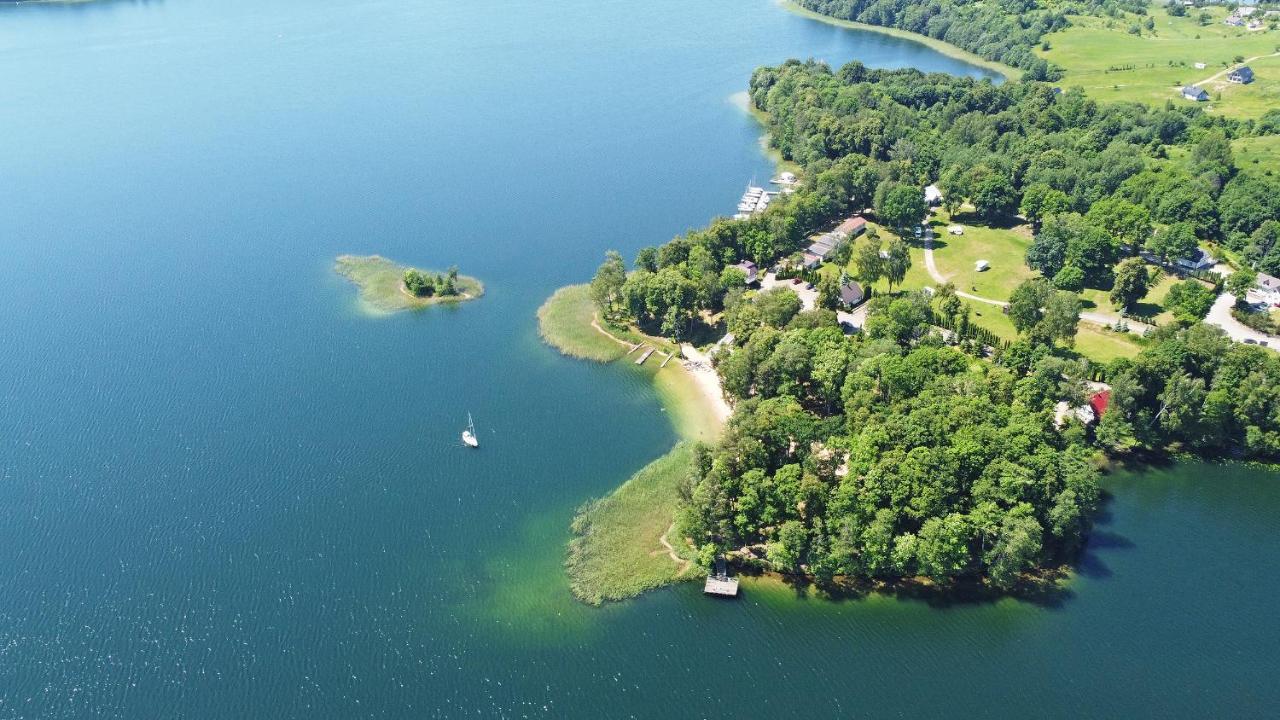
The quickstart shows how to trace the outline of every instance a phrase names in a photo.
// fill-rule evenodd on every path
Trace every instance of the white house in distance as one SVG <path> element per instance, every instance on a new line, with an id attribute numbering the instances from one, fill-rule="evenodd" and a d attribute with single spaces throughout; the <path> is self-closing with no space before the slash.
<path id="1" fill-rule="evenodd" d="M 1202 248 L 1197 248 L 1191 256 L 1177 259 L 1174 263 L 1180 267 L 1189 270 L 1206 270 L 1213 267 L 1218 261 Z"/>
<path id="2" fill-rule="evenodd" d="M 1208 93 L 1204 90 L 1195 86 L 1186 86 L 1181 89 L 1182 98 L 1198 102 L 1207 101 L 1209 97 Z"/>
<path id="3" fill-rule="evenodd" d="M 1207 67 L 1206 63 L 1202 62 L 1197 62 L 1193 64 L 1196 69 L 1204 69 Z"/>

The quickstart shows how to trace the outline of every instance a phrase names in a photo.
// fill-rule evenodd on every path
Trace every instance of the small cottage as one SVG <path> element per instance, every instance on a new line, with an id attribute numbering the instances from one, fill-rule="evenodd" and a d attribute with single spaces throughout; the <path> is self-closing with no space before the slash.
<path id="1" fill-rule="evenodd" d="M 1228 73 L 1227 78 L 1230 82 L 1240 84 L 1246 84 L 1251 83 L 1254 79 L 1254 72 L 1247 66 L 1241 66 Z"/>
<path id="2" fill-rule="evenodd" d="M 758 268 L 756 264 L 748 259 L 730 267 L 741 270 L 745 276 L 745 283 L 749 285 L 755 282 L 758 278 Z"/>
<path id="3" fill-rule="evenodd" d="M 862 303 L 865 298 L 865 294 L 859 283 L 852 281 L 846 281 L 840 285 L 839 294 L 841 304 L 849 308 L 853 308 Z"/>
<path id="4" fill-rule="evenodd" d="M 1204 90 L 1198 87 L 1192 86 L 1187 86 L 1182 88 L 1181 93 L 1184 99 L 1200 102 L 1207 101 L 1209 97 L 1208 93 Z"/>

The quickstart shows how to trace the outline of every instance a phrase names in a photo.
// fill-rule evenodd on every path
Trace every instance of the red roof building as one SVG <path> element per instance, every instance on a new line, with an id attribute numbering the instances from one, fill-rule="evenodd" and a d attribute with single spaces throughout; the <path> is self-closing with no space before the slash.
<path id="1" fill-rule="evenodd" d="M 1110 390 L 1103 390 L 1090 397 L 1089 404 L 1094 412 L 1096 417 L 1100 420 L 1103 414 L 1109 405 L 1110 395 Z"/>

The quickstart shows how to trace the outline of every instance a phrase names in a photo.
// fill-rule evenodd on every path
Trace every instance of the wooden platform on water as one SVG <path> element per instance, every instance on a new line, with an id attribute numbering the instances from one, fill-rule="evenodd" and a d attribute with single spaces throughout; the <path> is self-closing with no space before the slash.
<path id="1" fill-rule="evenodd" d="M 709 575 L 704 586 L 704 594 L 728 597 L 737 597 L 739 588 L 739 579 L 721 575 Z"/>
<path id="2" fill-rule="evenodd" d="M 636 365 L 640 365 L 644 363 L 655 351 L 655 349 L 651 347 L 645 349 L 645 351 L 635 362 Z"/>

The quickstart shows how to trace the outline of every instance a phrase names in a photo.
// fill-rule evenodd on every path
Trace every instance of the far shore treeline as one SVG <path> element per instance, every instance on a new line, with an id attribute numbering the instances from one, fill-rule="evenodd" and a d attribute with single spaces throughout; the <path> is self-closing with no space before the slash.
<path id="1" fill-rule="evenodd" d="M 1119 289 L 1118 302 L 1142 296 L 1148 276 L 1138 251 L 1166 260 L 1209 240 L 1261 259 L 1272 253 L 1267 234 L 1280 218 L 1280 186 L 1238 173 L 1226 139 L 1258 130 L 1253 124 L 1206 114 L 1196 107 L 1099 104 L 1078 91 L 1030 81 L 999 84 L 913 70 L 870 70 L 856 61 L 834 71 L 821 62 L 791 62 L 755 71 L 750 100 L 767 115 L 768 134 L 783 158 L 803 166 L 802 185 L 748 220 L 721 220 L 638 254 L 631 268 L 611 253 L 591 285 L 603 313 L 651 332 L 700 342 L 731 330 L 733 342 L 716 356 L 716 366 L 736 410 L 721 443 L 697 449 L 682 495 L 678 529 L 706 561 L 723 551 L 786 573 L 882 580 L 923 576 L 943 584 L 970 577 L 1004 590 L 1075 558 L 1098 510 L 1098 467 L 1110 458 L 1190 452 L 1217 457 L 1280 461 L 1280 357 L 1265 348 L 1231 343 L 1218 328 L 1199 323 L 1214 292 L 1189 278 L 1172 299 L 1185 303 L 1175 321 L 1156 330 L 1136 357 L 1095 364 L 1073 350 L 1083 287 Z M 750 259 L 764 269 L 795 254 L 812 234 L 866 208 L 907 243 L 922 209 L 912 200 L 930 183 L 938 185 L 950 210 L 965 208 L 994 223 L 1021 214 L 1037 231 L 1025 261 L 1041 273 L 1013 292 L 1008 314 L 1019 335 L 1009 344 L 970 331 L 969 309 L 949 284 L 932 293 L 897 291 L 874 296 L 863 328 L 850 336 L 823 306 L 804 313 L 790 291 L 743 292 L 744 276 L 730 265 Z M 1073 410 L 1092 402 L 1103 409 L 1096 425 L 1055 411 L 1063 401 Z M 879 266 L 881 254 L 854 252 L 857 257 Z"/>

